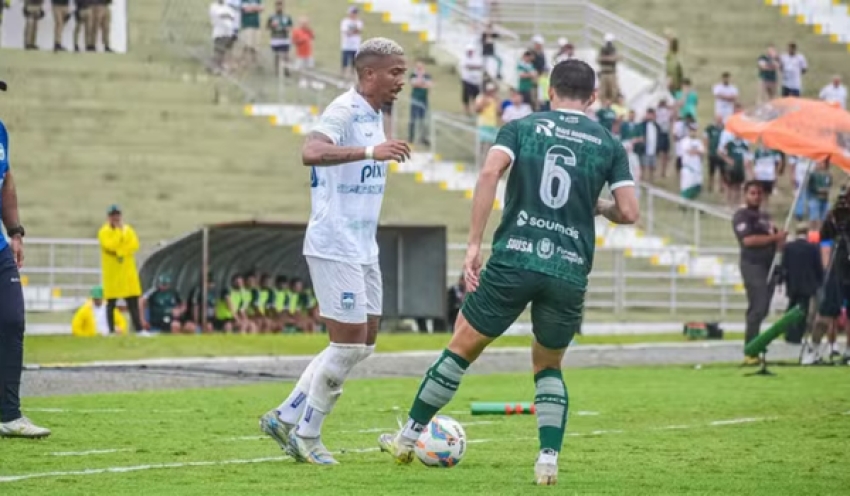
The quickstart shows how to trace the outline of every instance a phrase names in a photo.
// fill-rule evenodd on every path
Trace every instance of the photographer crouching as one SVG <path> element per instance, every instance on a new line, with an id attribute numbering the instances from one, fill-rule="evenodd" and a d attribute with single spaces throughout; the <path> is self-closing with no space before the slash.
<path id="1" fill-rule="evenodd" d="M 744 284 L 748 302 L 746 316 L 745 345 L 758 336 L 761 325 L 768 313 L 775 281 L 767 281 L 776 251 L 783 248 L 787 235 L 785 231 L 777 230 L 768 213 L 761 210 L 764 194 L 759 181 L 749 180 L 744 186 L 745 206 L 736 211 L 732 220 L 732 225 L 740 246 L 740 271 Z M 757 365 L 759 361 L 758 356 L 744 356 L 744 365 Z"/>
<path id="2" fill-rule="evenodd" d="M 835 327 L 843 305 L 850 296 L 850 191 L 846 186 L 841 189 L 834 206 L 827 214 L 820 231 L 821 251 L 821 258 L 826 270 L 825 281 L 820 293 L 818 314 L 811 335 L 811 341 L 805 345 L 801 359 L 801 365 L 825 364 L 830 359 L 836 339 Z M 850 364 L 850 350 L 846 346 L 841 363 Z M 829 335 L 829 342 L 822 343 L 825 334 Z M 846 331 L 850 338 L 850 328 Z"/>

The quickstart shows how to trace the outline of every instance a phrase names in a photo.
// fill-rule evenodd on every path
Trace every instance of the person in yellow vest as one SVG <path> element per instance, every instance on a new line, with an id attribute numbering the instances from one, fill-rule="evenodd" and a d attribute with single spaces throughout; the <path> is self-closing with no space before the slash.
<path id="1" fill-rule="evenodd" d="M 90 299 L 77 310 L 73 317 L 71 325 L 73 335 L 79 337 L 90 337 L 100 335 L 110 335 L 110 328 L 107 320 L 107 306 L 104 301 L 104 295 L 102 286 L 95 286 L 90 292 Z M 114 324 L 119 333 L 124 334 L 127 330 L 127 323 L 120 311 L 116 307 L 113 311 Z"/>
<path id="2" fill-rule="evenodd" d="M 101 251 L 101 264 L 104 296 L 107 302 L 108 311 L 107 315 L 110 333 L 114 332 L 114 327 L 113 313 L 118 299 L 123 299 L 126 303 L 136 332 L 142 332 L 144 328 L 140 313 L 139 298 L 142 292 L 135 260 L 135 255 L 139 248 L 139 241 L 137 235 L 130 225 L 123 223 L 122 214 L 119 205 L 111 205 L 107 212 L 108 220 L 101 228 L 98 234 Z"/>

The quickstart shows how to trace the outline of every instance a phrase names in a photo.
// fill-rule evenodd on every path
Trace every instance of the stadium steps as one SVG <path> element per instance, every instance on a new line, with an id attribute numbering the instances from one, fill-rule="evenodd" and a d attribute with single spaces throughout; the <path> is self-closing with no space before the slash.
<path id="1" fill-rule="evenodd" d="M 765 0 L 765 4 L 779 8 L 782 15 L 793 19 L 799 24 L 811 25 L 815 34 L 827 36 L 831 43 L 842 45 L 850 52 L 850 7 L 847 3 L 833 0 Z"/>
<path id="2" fill-rule="evenodd" d="M 398 25 L 402 31 L 417 33 L 422 41 L 430 42 L 451 58 L 456 63 L 461 60 L 468 44 L 480 45 L 476 26 L 468 19 L 456 15 L 440 20 L 436 4 L 424 2 L 420 0 L 353 0 L 357 3 L 363 4 L 363 11 L 381 13 L 383 22 Z M 619 75 L 622 90 L 630 107 L 640 111 L 655 104 L 660 99 L 669 95 L 659 87 L 659 83 L 630 68 L 627 64 L 621 64 Z M 504 39 L 496 42 L 497 52 L 502 59 L 502 69 L 503 81 L 512 82 L 518 80 L 516 69 L 517 63 L 528 46 L 529 40 L 506 41 Z M 596 50 L 592 48 L 581 48 L 576 50 L 577 57 L 586 61 L 596 68 Z M 553 40 L 548 40 L 549 48 L 545 49 L 547 61 L 552 60 L 556 53 Z"/>

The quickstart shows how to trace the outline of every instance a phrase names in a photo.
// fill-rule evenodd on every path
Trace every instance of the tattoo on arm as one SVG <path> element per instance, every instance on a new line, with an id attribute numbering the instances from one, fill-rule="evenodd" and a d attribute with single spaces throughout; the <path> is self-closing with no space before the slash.
<path id="1" fill-rule="evenodd" d="M 302 149 L 302 161 L 304 165 L 321 166 L 334 165 L 361 160 L 365 159 L 365 147 L 340 146 L 333 144 L 330 138 L 319 132 L 311 132 L 306 139 Z"/>
<path id="2" fill-rule="evenodd" d="M 19 225 L 18 204 L 15 184 L 13 178 L 12 171 L 7 171 L 0 196 L 2 194 L 2 220 L 7 229 Z"/>

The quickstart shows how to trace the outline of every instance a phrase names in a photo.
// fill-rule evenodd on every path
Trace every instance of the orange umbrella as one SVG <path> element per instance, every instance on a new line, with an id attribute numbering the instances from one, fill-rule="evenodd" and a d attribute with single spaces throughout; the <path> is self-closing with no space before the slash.
<path id="1" fill-rule="evenodd" d="M 829 159 L 831 164 L 839 166 L 850 174 L 850 114 L 836 105 L 820 101 L 797 98 L 781 98 L 758 106 L 730 117 L 726 123 L 726 129 L 737 136 L 752 143 L 761 142 L 763 146 L 784 152 L 789 155 L 801 156 L 819 161 Z"/>

